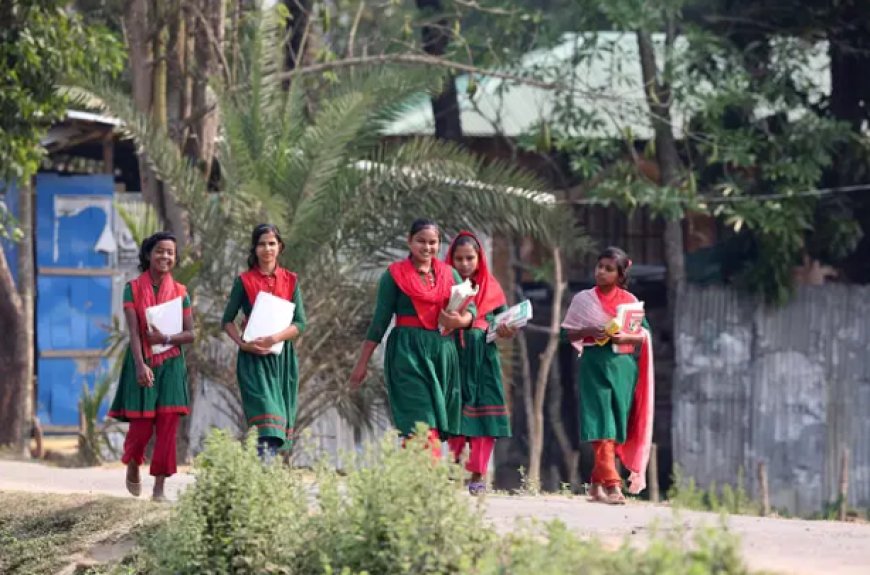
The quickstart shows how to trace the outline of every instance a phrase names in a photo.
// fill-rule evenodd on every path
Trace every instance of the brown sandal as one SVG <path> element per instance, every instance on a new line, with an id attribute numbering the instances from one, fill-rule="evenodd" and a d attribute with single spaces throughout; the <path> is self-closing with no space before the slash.
<path id="1" fill-rule="evenodd" d="M 599 484 L 592 483 L 587 500 L 590 502 L 607 503 L 608 501 L 607 495 L 603 486 Z"/>
<path id="2" fill-rule="evenodd" d="M 617 486 L 608 489 L 606 494 L 605 502 L 611 505 L 626 505 L 626 499 L 620 488 Z"/>

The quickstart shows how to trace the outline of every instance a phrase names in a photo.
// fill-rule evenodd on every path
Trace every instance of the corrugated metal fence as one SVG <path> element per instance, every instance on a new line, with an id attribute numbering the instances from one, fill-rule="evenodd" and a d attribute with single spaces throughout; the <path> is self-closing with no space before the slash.
<path id="1" fill-rule="evenodd" d="M 679 300 L 676 332 L 677 368 L 673 391 L 673 445 L 675 462 L 701 485 L 734 483 L 742 468 L 750 492 L 757 493 L 755 471 L 760 460 L 768 465 L 771 505 L 802 515 L 821 511 L 825 504 L 837 500 L 842 452 L 847 446 L 850 451 L 850 505 L 870 508 L 870 297 L 870 287 L 831 285 L 800 288 L 790 303 L 780 308 L 763 305 L 759 300 L 726 288 L 687 288 Z"/>

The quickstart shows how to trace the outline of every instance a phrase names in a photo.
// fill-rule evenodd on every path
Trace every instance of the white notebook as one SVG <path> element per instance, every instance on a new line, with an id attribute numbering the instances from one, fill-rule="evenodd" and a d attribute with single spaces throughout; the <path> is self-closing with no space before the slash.
<path id="1" fill-rule="evenodd" d="M 149 328 L 155 328 L 165 335 L 170 336 L 180 334 L 183 330 L 183 297 L 178 297 L 158 305 L 146 308 L 145 313 Z M 153 355 L 159 354 L 165 352 L 175 346 L 169 345 L 157 344 L 151 346 Z"/>
<path id="2" fill-rule="evenodd" d="M 254 303 L 253 308 L 242 337 L 245 342 L 250 342 L 258 338 L 270 336 L 287 329 L 292 323 L 295 311 L 295 304 L 289 301 L 269 293 L 260 291 Z M 271 347 L 271 353 L 277 355 L 283 351 L 284 342 L 280 341 Z"/>

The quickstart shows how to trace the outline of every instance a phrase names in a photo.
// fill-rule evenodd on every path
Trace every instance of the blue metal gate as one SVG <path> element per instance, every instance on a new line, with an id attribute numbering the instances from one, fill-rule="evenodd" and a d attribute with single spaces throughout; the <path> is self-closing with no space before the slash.
<path id="1" fill-rule="evenodd" d="M 111 175 L 62 176 L 53 174 L 40 174 L 36 180 L 36 302 L 37 412 L 43 425 L 58 426 L 78 425 L 78 402 L 85 384 L 92 388 L 98 378 L 108 376 L 108 362 L 103 353 L 112 317 L 112 293 L 116 245 L 113 230 L 114 209 L 113 204 L 114 183 Z"/>

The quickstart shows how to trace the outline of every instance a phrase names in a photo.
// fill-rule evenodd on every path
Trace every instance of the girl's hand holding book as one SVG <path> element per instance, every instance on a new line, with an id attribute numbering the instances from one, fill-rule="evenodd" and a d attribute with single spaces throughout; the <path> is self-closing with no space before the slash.
<path id="1" fill-rule="evenodd" d="M 151 330 L 147 333 L 146 340 L 149 345 L 167 345 L 167 340 L 166 336 L 162 333 L 155 327 L 151 327 Z"/>
<path id="2" fill-rule="evenodd" d="M 439 318 L 439 325 L 449 331 L 466 327 L 466 321 L 461 311 L 451 311 L 441 310 Z"/>
<path id="3" fill-rule="evenodd" d="M 258 340 L 250 342 L 244 342 L 239 346 L 241 350 L 254 355 L 258 355 L 263 356 L 267 355 L 271 353 L 270 346 L 261 346 Z"/>
<path id="4" fill-rule="evenodd" d="M 514 337 L 519 329 L 510 327 L 505 324 L 501 324 L 496 327 L 496 332 L 499 338 L 505 339 L 509 339 Z"/>

